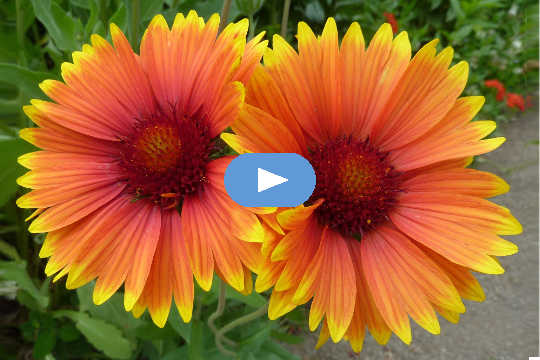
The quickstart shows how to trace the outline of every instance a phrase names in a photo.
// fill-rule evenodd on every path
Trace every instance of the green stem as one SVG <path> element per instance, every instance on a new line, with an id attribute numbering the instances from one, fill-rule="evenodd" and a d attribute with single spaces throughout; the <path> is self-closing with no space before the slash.
<path id="1" fill-rule="evenodd" d="M 4 226 L 0 228 L 0 234 L 10 233 L 15 232 L 19 229 L 18 228 L 16 225 L 11 225 L 13 226 Z"/>
<path id="2" fill-rule="evenodd" d="M 248 41 L 252 39 L 254 35 L 256 26 L 254 21 L 253 14 L 248 15 L 249 23 L 248 37 L 247 39 Z"/>
<path id="3" fill-rule="evenodd" d="M 17 206 L 13 201 L 13 205 L 15 208 L 16 215 L 17 235 L 17 245 L 18 251 L 22 259 L 27 261 L 34 259 L 29 259 L 29 247 L 28 234 L 26 230 L 26 225 L 24 219 L 25 217 L 23 212 L 24 210 L 17 207 Z M 21 195 L 20 191 L 17 191 L 17 197 Z M 30 265 L 31 260 L 28 264 Z"/>
<path id="4" fill-rule="evenodd" d="M 220 32 L 224 29 L 227 24 L 232 0 L 224 0 L 220 18 L 221 18 L 219 29 L 219 33 Z"/>
<path id="5" fill-rule="evenodd" d="M 194 319 L 199 320 L 201 317 L 203 304 L 200 298 L 200 296 L 196 295 L 194 300 L 195 302 L 195 310 L 193 316 Z"/>
<path id="6" fill-rule="evenodd" d="M 267 310 L 268 304 L 265 305 L 253 312 L 236 319 L 227 324 L 222 328 L 221 328 L 216 337 L 216 345 L 221 352 L 227 355 L 231 356 L 235 356 L 237 354 L 233 352 L 224 348 L 222 342 L 226 333 L 232 330 L 237 327 L 252 321 L 266 314 Z"/>
<path id="7" fill-rule="evenodd" d="M 17 34 L 18 52 L 18 59 L 19 65 L 27 66 L 27 62 L 24 49 L 24 39 L 25 35 L 24 30 L 24 13 L 22 7 L 22 0 L 16 0 L 16 30 Z"/>
<path id="8" fill-rule="evenodd" d="M 106 26 L 109 18 L 107 2 L 107 0 L 99 0 L 99 18 L 103 25 Z"/>
<path id="9" fill-rule="evenodd" d="M 215 312 L 210 315 L 207 322 L 209 327 L 213 333 L 216 338 L 218 333 L 218 329 L 215 325 L 215 320 L 223 314 L 225 308 L 226 302 L 226 284 L 220 279 L 219 295 L 218 300 L 218 305 Z M 230 346 L 234 346 L 235 344 L 233 341 L 227 338 L 222 339 Z"/>
<path id="10" fill-rule="evenodd" d="M 140 11 L 140 0 L 130 0 L 130 8 L 127 9 L 130 10 L 129 17 L 130 15 L 130 26 L 129 28 L 130 42 L 135 50 L 138 48 L 139 31 Z"/>
<path id="11" fill-rule="evenodd" d="M 285 0 L 284 5 L 282 19 L 281 25 L 281 29 L 280 33 L 283 38 L 286 38 L 287 33 L 287 29 L 289 13 L 291 2 L 291 0 Z"/>

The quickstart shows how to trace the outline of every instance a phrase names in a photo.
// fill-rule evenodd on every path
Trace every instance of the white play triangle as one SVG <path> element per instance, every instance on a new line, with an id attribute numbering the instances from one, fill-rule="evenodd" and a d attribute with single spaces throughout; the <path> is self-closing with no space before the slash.
<path id="1" fill-rule="evenodd" d="M 261 168 L 258 168 L 258 192 L 261 192 L 273 187 L 279 185 L 288 181 L 288 179 Z"/>

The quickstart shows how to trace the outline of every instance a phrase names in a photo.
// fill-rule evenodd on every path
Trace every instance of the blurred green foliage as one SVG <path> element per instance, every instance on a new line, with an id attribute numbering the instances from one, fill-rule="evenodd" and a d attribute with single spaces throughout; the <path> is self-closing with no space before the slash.
<path id="1" fill-rule="evenodd" d="M 71 52 L 79 50 L 93 32 L 108 37 L 108 24 L 113 21 L 123 30 L 136 48 L 147 24 L 155 14 L 162 13 L 171 24 L 176 13 L 193 9 L 206 18 L 222 9 L 222 0 L 1 0 L 0 5 L 0 314 L 0 359 L 166 359 L 224 359 L 217 350 L 206 319 L 217 307 L 217 285 L 208 293 L 197 290 L 198 303 L 192 323 L 184 324 L 174 306 L 165 329 L 156 328 L 146 314 L 139 320 L 123 310 L 122 296 L 118 293 L 100 307 L 91 302 L 91 284 L 74 291 L 67 291 L 62 281 L 53 285 L 43 274 L 44 262 L 37 256 L 44 236 L 28 234 L 24 220 L 30 213 L 16 207 L 14 199 L 22 193 L 14 180 L 25 171 L 15 163 L 18 156 L 34 149 L 17 137 L 18 130 L 31 125 L 21 108 L 32 98 L 45 98 L 37 84 L 47 78 L 60 78 L 60 64 L 71 59 Z M 531 0 L 441 0 L 377 1 L 343 0 L 292 0 L 286 37 L 293 45 L 297 22 L 304 20 L 320 33 L 327 17 L 334 16 L 342 35 L 352 21 L 359 21 L 368 40 L 385 20 L 383 12 L 394 13 L 401 30 L 407 30 L 415 51 L 433 38 L 439 38 L 443 46 L 452 45 L 455 50 L 455 61 L 466 60 L 471 66 L 469 85 L 465 91 L 467 95 L 485 94 L 487 102 L 479 117 L 503 121 L 510 119 L 515 111 L 496 101 L 494 92 L 482 85 L 485 79 L 498 79 L 512 92 L 523 94 L 536 93 L 538 84 L 538 2 Z M 238 344 L 234 349 L 242 359 L 296 359 L 278 342 L 296 344 L 303 340 L 293 332 L 306 321 L 304 310 L 300 307 L 278 322 L 261 318 L 231 332 L 228 336 Z M 280 30 L 283 0 L 233 0 L 229 19 L 250 18 L 250 36 L 265 30 L 269 39 Z M 263 305 L 267 296 L 258 294 L 245 297 L 227 289 L 228 306 L 225 313 L 216 323 L 220 326 Z"/>

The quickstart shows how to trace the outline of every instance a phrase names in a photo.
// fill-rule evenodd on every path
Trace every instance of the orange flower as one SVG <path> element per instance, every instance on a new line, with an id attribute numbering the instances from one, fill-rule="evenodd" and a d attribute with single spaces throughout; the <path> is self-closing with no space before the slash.
<path id="1" fill-rule="evenodd" d="M 503 101 L 506 95 L 506 91 L 504 86 L 500 81 L 495 79 L 490 79 L 492 80 L 485 80 L 484 85 L 489 88 L 493 88 L 497 89 L 496 100 L 499 101 Z"/>
<path id="2" fill-rule="evenodd" d="M 521 111 L 525 111 L 526 106 L 525 105 L 525 100 L 522 95 L 517 94 L 513 93 L 508 93 L 506 102 L 508 107 L 516 109 L 518 109 Z"/>
<path id="3" fill-rule="evenodd" d="M 393 13 L 384 12 L 383 15 L 391 26 L 392 27 L 392 31 L 394 35 L 398 33 L 399 26 L 397 21 Z"/>
<path id="4" fill-rule="evenodd" d="M 265 258 L 255 285 L 257 292 L 274 287 L 269 306 L 269 318 L 275 319 L 312 299 L 308 325 L 313 332 L 323 321 L 319 346 L 330 337 L 336 342 L 345 337 L 356 351 L 361 351 L 366 326 L 379 343 L 385 344 L 393 332 L 407 344 L 412 340 L 409 316 L 431 333 L 438 334 L 440 329 L 435 311 L 454 323 L 465 310 L 461 297 L 482 302 L 485 294 L 469 270 L 498 275 L 504 271 L 495 257 L 516 253 L 517 246 L 497 236 L 521 233 L 521 226 L 508 210 L 485 199 L 509 191 L 508 183 L 493 174 L 466 168 L 472 156 L 488 152 L 503 144 L 504 138 L 483 139 L 496 128 L 493 121 L 470 121 L 484 104 L 484 97 L 459 97 L 467 81 L 468 65 L 463 61 L 449 68 L 453 54 L 451 47 L 436 53 L 436 40 L 427 44 L 411 59 L 411 46 L 405 31 L 393 39 L 391 25 L 385 24 L 379 29 L 366 50 L 360 26 L 353 22 L 339 45 L 336 23 L 330 18 L 319 38 L 304 22 L 298 25 L 298 53 L 280 36 L 273 37 L 273 49 L 264 55 L 264 66 L 258 67 L 247 86 L 246 105 L 232 127 L 236 134 L 222 134 L 222 138 L 239 152 L 285 152 L 298 153 L 309 159 L 316 173 L 317 185 L 312 197 L 303 205 L 262 216 L 267 232 L 262 251 Z"/>
<path id="5" fill-rule="evenodd" d="M 154 17 L 142 40 L 140 55 L 135 54 L 120 29 L 114 24 L 110 27 L 113 46 L 96 34 L 91 37 L 91 45 L 84 45 L 82 51 L 73 53 L 73 63 L 62 63 L 63 82 L 47 79 L 40 86 L 53 101 L 34 100 L 23 110 L 40 127 L 21 130 L 21 137 L 43 150 L 21 156 L 19 162 L 31 170 L 18 179 L 18 183 L 33 190 L 17 200 L 19 207 L 39 209 L 31 217 L 37 216 L 28 229 L 34 233 L 48 232 L 39 256 L 49 258 L 45 272 L 56 280 L 67 274 L 66 288 L 74 289 L 97 278 L 93 298 L 96 304 L 103 303 L 124 284 L 125 309 L 139 317 L 147 306 L 156 325 L 164 326 L 169 312 L 172 296 L 184 321 L 190 321 L 193 304 L 193 275 L 204 290 L 210 290 L 214 270 L 235 289 L 246 292 L 251 290 L 251 270 L 255 270 L 260 245 L 251 242 L 262 241 L 263 229 L 255 214 L 236 204 L 226 195 L 223 183 L 224 171 L 231 158 L 211 159 L 216 147 L 214 140 L 236 117 L 244 102 L 244 82 L 248 79 L 266 47 L 266 42 L 260 42 L 262 33 L 246 45 L 247 20 L 228 25 L 218 37 L 219 16 L 213 15 L 206 24 L 193 10 L 185 17 L 178 13 L 171 30 L 161 15 Z"/>

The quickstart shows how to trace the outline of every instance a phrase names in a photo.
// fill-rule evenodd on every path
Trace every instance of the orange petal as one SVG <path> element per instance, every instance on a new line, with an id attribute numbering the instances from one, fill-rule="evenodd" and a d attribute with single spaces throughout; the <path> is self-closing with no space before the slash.
<path id="1" fill-rule="evenodd" d="M 58 170 L 63 169 L 84 168 L 104 169 L 113 170 L 115 167 L 111 158 L 106 156 L 99 156 L 83 154 L 61 152 L 43 151 L 35 151 L 20 156 L 17 160 L 19 164 L 31 170 L 38 169 L 53 169 Z"/>
<path id="2" fill-rule="evenodd" d="M 270 320 L 274 320 L 293 310 L 297 305 L 291 301 L 294 295 L 295 289 L 285 291 L 278 291 L 274 290 L 270 296 L 269 302 L 268 313 L 268 317 Z"/>
<path id="3" fill-rule="evenodd" d="M 484 102 L 484 97 L 467 97 L 458 99 L 444 118 L 426 133 L 416 140 L 397 150 L 390 153 L 389 158 L 397 170 L 406 171 L 449 160 L 466 158 L 494 150 L 504 142 L 504 138 L 496 138 L 481 140 L 495 129 L 495 123 L 488 121 L 469 122 L 479 110 Z"/>
<path id="4" fill-rule="evenodd" d="M 247 103 L 232 127 L 235 133 L 240 135 L 249 150 L 256 152 L 266 152 L 275 153 L 279 152 L 296 153 L 302 153 L 302 150 L 298 144 L 293 134 L 288 130 L 287 126 L 265 112 Z"/>
<path id="5" fill-rule="evenodd" d="M 294 116 L 304 131 L 308 133 L 311 137 L 320 142 L 324 140 L 325 136 L 318 121 L 319 120 L 316 110 L 318 107 L 310 86 L 309 80 L 313 83 L 317 79 L 308 79 L 304 73 L 307 65 L 300 62 L 299 57 L 295 50 L 282 38 L 278 35 L 274 35 L 273 40 L 273 49 L 266 52 L 264 56 L 264 61 L 265 67 L 276 82 L 287 101 Z M 299 34 L 311 32 L 308 26 L 299 22 Z M 312 35 L 314 43 L 314 48 L 317 47 L 316 40 Z M 307 31 L 303 31 L 304 27 Z"/>
<path id="6" fill-rule="evenodd" d="M 456 324 L 459 322 L 460 314 L 434 305 L 435 310 L 443 317 L 450 322 Z"/>
<path id="7" fill-rule="evenodd" d="M 302 248 L 302 251 L 287 260 L 284 268 L 275 286 L 275 291 L 284 291 L 292 288 L 296 289 L 300 281 L 306 272 L 306 270 L 318 250 L 322 235 L 322 230 L 315 220 L 312 220 L 305 225 L 306 229 L 305 234 L 302 238 L 302 242 L 298 244 L 298 248 Z M 308 301 L 311 294 L 308 295 L 310 296 L 302 300 Z M 301 230 L 292 230 L 296 232 Z"/>
<path id="8" fill-rule="evenodd" d="M 132 311 L 141 313 L 147 307 L 154 323 L 160 327 L 164 326 L 168 317 L 173 293 L 180 314 L 185 322 L 189 322 L 191 318 L 194 294 L 193 279 L 185 246 L 181 231 L 181 221 L 177 210 L 163 211 L 160 237 L 153 260 L 152 266 L 143 292 Z"/>
<path id="9" fill-rule="evenodd" d="M 354 65 L 350 64 L 355 58 L 347 59 L 349 63 L 344 69 L 351 69 L 343 73 L 345 88 L 349 98 L 345 105 L 349 107 L 344 112 L 344 124 L 346 130 L 350 129 L 354 136 L 364 138 L 368 136 L 377 119 L 386 108 L 395 88 L 401 81 L 404 72 L 409 64 L 411 53 L 411 46 L 406 32 L 402 32 L 393 40 L 392 30 L 388 24 L 384 24 L 378 30 L 371 41 L 367 50 L 358 63 Z M 363 40 L 361 46 L 363 47 Z"/>
<path id="10" fill-rule="evenodd" d="M 261 41 L 265 34 L 264 30 L 263 32 L 252 38 L 246 45 L 243 57 L 239 66 L 236 70 L 233 79 L 241 82 L 245 84 L 248 82 L 256 68 L 260 63 L 260 61 L 264 53 L 267 49 L 268 42 L 267 40 Z"/>
<path id="11" fill-rule="evenodd" d="M 461 297 L 469 300 L 481 302 L 485 300 L 485 295 L 481 286 L 470 270 L 465 267 L 459 265 L 452 262 L 428 248 L 424 246 L 422 249 L 429 257 L 433 259 L 442 270 L 446 273 L 453 283 L 458 291 Z"/>
<path id="12" fill-rule="evenodd" d="M 65 202 L 85 195 L 86 193 L 109 187 L 113 185 L 119 180 L 119 175 L 109 175 L 109 178 L 105 177 L 98 177 L 88 181 L 88 180 L 70 183 L 62 187 L 48 188 L 34 190 L 24 195 L 17 199 L 17 206 L 24 208 L 45 208 L 60 204 Z"/>
<path id="13" fill-rule="evenodd" d="M 126 208 L 129 203 L 129 198 L 124 195 L 120 195 L 80 221 L 57 230 L 49 232 L 46 237 L 39 254 L 40 257 L 51 257 L 46 267 L 45 272 L 48 276 L 52 275 L 64 267 L 74 264 L 82 253 L 84 259 L 88 260 L 88 248 L 96 246 L 108 240 L 110 236 L 114 236 L 119 229 L 130 219 L 126 212 Z M 99 241 L 91 241 L 95 234 L 103 230 L 107 236 L 101 236 Z M 119 220 L 113 221 L 113 217 L 109 214 L 114 214 L 118 216 Z"/>
<path id="14" fill-rule="evenodd" d="M 468 65 L 464 61 L 448 69 L 454 51 L 449 47 L 435 57 L 435 48 L 437 41 L 432 41 L 419 50 L 412 60 L 393 92 L 388 102 L 377 119 L 371 132 L 371 139 L 376 145 L 385 150 L 396 149 L 418 138 L 441 120 L 453 106 L 458 96 L 462 92 L 467 80 L 468 72 Z"/>
<path id="15" fill-rule="evenodd" d="M 211 239 L 207 237 L 206 229 L 202 227 L 200 223 L 201 205 L 197 198 L 185 197 L 182 207 L 182 233 L 186 243 L 186 247 L 191 263 L 191 267 L 196 280 L 203 290 L 209 291 L 212 285 L 213 274 L 214 270 L 214 257 L 212 247 L 210 243 Z"/>
<path id="16" fill-rule="evenodd" d="M 211 109 L 210 117 L 212 124 L 212 129 L 210 135 L 212 137 L 216 137 L 226 128 L 232 125 L 234 120 L 236 119 L 241 110 L 244 105 L 245 90 L 241 82 L 236 81 L 227 84 L 224 88 L 220 97 L 212 110 Z"/>
<path id="17" fill-rule="evenodd" d="M 442 199 L 439 194 L 425 193 L 429 197 L 434 194 L 432 200 L 420 199 L 412 200 L 412 197 L 406 197 L 399 208 L 390 214 L 393 223 L 405 233 L 415 240 L 437 252 L 454 262 L 481 272 L 490 273 L 500 273 L 504 271 L 488 254 L 492 253 L 503 254 L 511 254 L 517 251 L 516 246 L 494 235 L 501 229 L 507 232 L 519 225 L 507 210 L 482 199 L 468 197 L 463 199 L 454 194 L 453 200 L 449 200 L 450 197 Z M 461 201 L 462 207 L 449 205 L 454 201 Z M 431 201 L 441 201 L 435 205 Z"/>
<path id="18" fill-rule="evenodd" d="M 28 117 L 41 128 L 29 128 L 20 130 L 20 137 L 32 144 L 44 150 L 84 154 L 101 155 L 116 155 L 118 151 L 114 142 L 107 141 L 87 136 L 71 130 L 54 122 L 43 113 L 38 111 L 35 107 L 31 105 L 23 106 L 23 110 Z"/>
<path id="19" fill-rule="evenodd" d="M 372 246 L 378 250 L 379 266 L 385 267 L 385 274 L 391 279 L 391 283 L 394 287 L 394 291 L 392 296 L 397 297 L 408 313 L 418 324 L 431 333 L 436 334 L 440 334 L 440 327 L 435 313 L 422 283 L 414 277 L 419 273 L 407 263 L 406 256 L 400 254 L 394 246 L 396 242 L 407 242 L 409 241 L 399 232 L 383 226 L 378 228 L 372 235 Z M 405 343 L 408 339 L 403 337 L 391 327 L 389 317 L 381 310 L 381 305 L 375 296 L 375 301 L 387 323 Z M 368 278 L 368 284 L 373 294 L 374 289 Z M 363 270 L 367 271 L 365 265 Z M 362 238 L 362 243 L 366 240 Z"/>
<path id="20" fill-rule="evenodd" d="M 401 256 L 402 262 L 407 271 L 413 280 L 422 291 L 430 302 L 437 305 L 456 312 L 461 313 L 465 312 L 465 308 L 458 293 L 451 280 L 442 269 L 416 246 L 403 233 L 392 229 L 384 228 L 380 230 L 384 234 L 386 242 Z"/>
<path id="21" fill-rule="evenodd" d="M 334 342 L 338 342 L 344 335 L 351 321 L 354 311 L 356 296 L 356 279 L 353 265 L 345 239 L 337 232 L 326 229 L 323 233 L 321 243 L 317 253 L 310 264 L 295 294 L 293 301 L 304 296 L 302 292 L 314 285 L 316 289 L 310 311 L 309 326 L 312 331 L 317 327 L 323 314 L 325 314 L 330 334 Z"/>
<path id="22" fill-rule="evenodd" d="M 315 348 L 317 350 L 320 348 L 327 342 L 330 337 L 329 329 L 326 320 L 324 320 L 322 325 L 321 330 L 319 334 L 318 340 L 316 345 Z"/>
<path id="23" fill-rule="evenodd" d="M 373 300 L 387 325 L 403 342 L 409 344 L 412 338 L 410 325 L 407 313 L 407 308 L 404 302 L 401 298 L 407 296 L 407 292 L 399 286 L 403 285 L 401 275 L 387 256 L 380 248 L 386 244 L 383 240 L 372 231 L 363 237 L 361 243 L 361 251 L 362 267 L 369 290 L 373 297 Z M 376 269 L 385 268 L 384 274 Z"/>
<path id="24" fill-rule="evenodd" d="M 300 205 L 294 208 L 289 209 L 281 212 L 277 214 L 277 220 L 280 226 L 284 228 L 289 230 L 294 229 L 305 226 L 306 221 L 310 219 L 313 212 L 321 205 L 324 200 L 320 199 L 313 204 L 308 206 Z"/>
<path id="25" fill-rule="evenodd" d="M 293 136 L 295 140 L 300 146 L 301 149 L 306 149 L 304 135 L 296 119 L 295 118 L 284 94 L 278 85 L 277 81 L 273 78 L 264 66 L 260 65 L 255 68 L 252 76 L 246 86 L 246 103 L 255 106 L 268 114 L 276 120 L 281 122 Z"/>
<path id="26" fill-rule="evenodd" d="M 36 218 L 29 227 L 29 231 L 34 233 L 47 232 L 58 229 L 78 221 L 113 199 L 125 188 L 125 184 L 121 183 L 116 184 L 94 190 L 87 193 L 81 196 L 50 208 L 45 211 Z"/>
<path id="27" fill-rule="evenodd" d="M 361 250 L 360 242 L 351 239 L 348 243 L 352 260 L 355 266 L 357 294 L 354 313 L 348 330 L 346 336 L 355 352 L 360 352 L 362 348 L 365 334 L 365 327 L 367 326 L 371 334 L 378 343 L 382 345 L 386 344 L 390 338 L 392 333 L 386 324 L 379 311 L 374 301 L 366 281 L 362 265 Z"/>
<path id="28" fill-rule="evenodd" d="M 126 290 L 124 301 L 127 311 L 131 310 L 142 290 L 146 281 L 159 235 L 161 223 L 160 209 L 152 204 L 144 201 L 131 203 L 131 220 L 115 241 L 113 247 L 99 256 L 107 258 L 107 262 L 100 271 L 93 295 L 94 302 L 98 305 L 102 304 L 114 294 L 122 284 L 126 280 Z M 141 278 L 128 280 L 133 275 Z M 134 265 L 133 260 L 137 260 L 137 266 Z M 144 250 L 148 250 L 148 254 L 143 254 Z M 142 266 L 139 270 L 139 261 Z"/>
<path id="29" fill-rule="evenodd" d="M 450 169 L 452 170 L 435 171 L 427 173 L 422 173 L 412 178 L 405 181 L 401 186 L 411 192 L 441 192 L 453 194 L 455 193 L 465 195 L 480 197 L 484 198 L 496 196 L 508 192 L 510 187 L 503 179 L 493 174 L 473 169 L 462 168 Z"/>
<path id="30" fill-rule="evenodd" d="M 148 214 L 148 218 L 146 226 L 142 235 L 139 239 L 132 239 L 135 243 L 135 249 L 132 257 L 137 260 L 137 266 L 131 266 L 126 278 L 124 289 L 124 304 L 126 311 L 130 311 L 143 291 L 147 279 L 149 275 L 160 234 L 162 217 L 160 208 L 154 205 Z M 176 231 L 182 231 L 179 227 Z"/>

